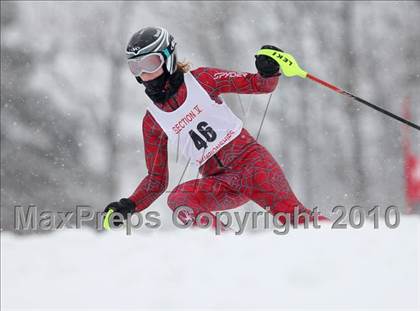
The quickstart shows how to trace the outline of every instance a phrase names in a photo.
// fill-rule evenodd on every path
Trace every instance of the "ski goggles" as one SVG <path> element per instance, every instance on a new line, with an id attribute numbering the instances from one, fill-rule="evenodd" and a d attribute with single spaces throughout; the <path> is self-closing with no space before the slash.
<path id="1" fill-rule="evenodd" d="M 133 75 L 135 76 L 139 76 L 143 73 L 153 73 L 160 69 L 164 63 L 165 61 L 163 55 L 159 53 L 153 53 L 147 55 L 132 59 L 129 59 L 128 62 L 129 68 Z"/>

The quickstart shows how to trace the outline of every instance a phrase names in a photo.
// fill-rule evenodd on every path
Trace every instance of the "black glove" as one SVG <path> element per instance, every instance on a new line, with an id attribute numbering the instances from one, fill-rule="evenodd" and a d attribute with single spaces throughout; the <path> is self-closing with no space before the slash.
<path id="1" fill-rule="evenodd" d="M 128 214 L 132 214 L 134 211 L 136 206 L 134 202 L 133 203 L 130 199 L 124 198 L 123 198 L 118 202 L 113 202 L 111 203 L 105 208 L 104 212 L 105 216 L 107 212 L 111 209 L 115 212 L 121 213 L 123 217 L 126 221 Z M 116 218 L 113 222 L 113 225 L 117 227 L 121 226 L 124 223 Z"/>
<path id="2" fill-rule="evenodd" d="M 260 75 L 265 78 L 276 76 L 278 76 L 282 73 L 279 72 L 279 65 L 275 60 L 268 56 L 264 55 L 256 55 L 255 58 L 255 65 Z M 270 45 L 265 45 L 260 48 L 263 49 L 271 49 L 283 52 L 282 50 L 274 46 Z"/>

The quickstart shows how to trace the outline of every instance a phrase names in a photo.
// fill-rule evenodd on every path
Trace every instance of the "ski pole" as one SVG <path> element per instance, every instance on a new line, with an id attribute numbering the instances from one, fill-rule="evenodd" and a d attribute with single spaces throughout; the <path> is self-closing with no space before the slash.
<path id="1" fill-rule="evenodd" d="M 380 112 L 403 123 L 416 129 L 420 131 L 420 126 L 416 124 L 390 112 L 361 98 L 330 83 L 324 81 L 312 75 L 300 68 L 296 60 L 291 54 L 280 51 L 269 49 L 261 49 L 255 55 L 264 55 L 268 56 L 272 58 L 279 63 L 283 74 L 288 77 L 298 76 L 302 78 L 307 78 L 328 88 L 340 94 L 347 96 Z"/>

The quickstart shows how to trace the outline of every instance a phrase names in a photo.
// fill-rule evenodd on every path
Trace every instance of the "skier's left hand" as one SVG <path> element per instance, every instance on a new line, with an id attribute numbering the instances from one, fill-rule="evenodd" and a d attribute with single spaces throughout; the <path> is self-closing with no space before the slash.
<path id="1" fill-rule="evenodd" d="M 121 200 L 117 202 L 113 202 L 107 205 L 107 206 L 104 211 L 104 215 L 105 215 L 111 210 L 114 212 L 120 213 L 123 217 L 125 221 L 126 220 L 128 216 L 128 214 L 132 214 L 135 210 L 136 204 L 130 200 L 126 198 L 122 198 Z M 123 225 L 123 222 L 117 219 L 113 221 L 113 225 L 116 227 Z"/>
<path id="2" fill-rule="evenodd" d="M 255 55 L 255 65 L 260 75 L 265 78 L 281 75 L 279 65 L 274 59 L 268 56 L 264 55 Z M 279 51 L 283 52 L 282 50 L 274 46 L 270 45 L 264 45 L 260 48 L 263 49 L 270 49 Z"/>

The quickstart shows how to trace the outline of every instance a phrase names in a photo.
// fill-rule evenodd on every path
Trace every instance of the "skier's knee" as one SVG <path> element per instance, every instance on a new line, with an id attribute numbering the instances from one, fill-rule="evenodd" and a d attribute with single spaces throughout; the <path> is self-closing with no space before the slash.
<path id="1" fill-rule="evenodd" d="M 171 192 L 168 197 L 167 200 L 167 204 L 170 209 L 175 210 L 175 209 L 177 206 L 178 205 L 174 202 L 178 201 L 176 200 L 177 194 L 176 194 L 173 192 Z"/>
<path id="2" fill-rule="evenodd" d="M 173 210 L 180 206 L 188 206 L 194 209 L 199 209 L 200 203 L 196 193 L 190 189 L 189 185 L 183 184 L 181 184 L 174 188 L 169 195 L 167 199 L 167 203 L 169 207 Z"/>
<path id="3" fill-rule="evenodd" d="M 188 196 L 184 194 L 175 192 L 173 192 L 168 196 L 167 203 L 168 207 L 174 212 L 176 212 L 180 207 L 187 206 L 191 206 L 191 198 L 188 198 Z"/>

